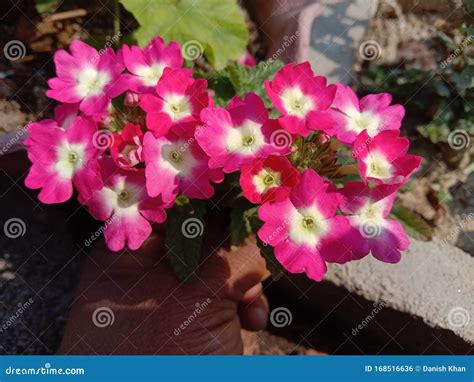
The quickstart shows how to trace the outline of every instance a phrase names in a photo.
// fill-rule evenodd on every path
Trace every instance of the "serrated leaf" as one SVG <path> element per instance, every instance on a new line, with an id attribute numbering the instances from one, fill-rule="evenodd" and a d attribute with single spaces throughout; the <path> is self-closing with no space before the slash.
<path id="1" fill-rule="evenodd" d="M 188 281 L 192 280 L 192 274 L 196 269 L 200 259 L 203 241 L 205 220 L 204 218 L 205 212 L 205 205 L 203 202 L 194 200 L 186 205 L 176 205 L 172 208 L 168 210 L 168 215 L 166 223 L 166 232 L 165 245 L 167 257 L 177 277 L 182 281 Z"/>
<path id="2" fill-rule="evenodd" d="M 157 0 L 153 1 L 145 0 L 120 0 L 126 9 L 132 13 L 141 27 L 134 33 L 139 45 L 144 46 L 156 35 L 162 36 L 168 42 L 173 40 L 183 44 L 192 41 L 197 41 L 204 49 L 204 54 L 209 62 L 217 68 L 223 68 L 229 60 L 237 60 L 245 50 L 248 40 L 248 32 L 243 12 L 235 0 Z"/>
<path id="3" fill-rule="evenodd" d="M 264 81 L 273 79 L 277 72 L 284 64 L 278 60 L 268 60 L 270 61 L 261 62 L 257 65 L 253 67 L 245 66 L 241 65 L 236 62 L 229 63 L 226 67 L 225 70 L 238 96 L 243 97 L 249 92 L 253 92 L 260 96 L 264 101 L 267 108 L 271 109 L 273 106 L 265 90 Z"/>
<path id="4" fill-rule="evenodd" d="M 285 271 L 284 267 L 281 264 L 275 257 L 274 250 L 271 246 L 266 244 L 257 237 L 257 244 L 260 249 L 261 256 L 265 259 L 267 268 L 270 272 L 274 281 L 276 281 L 282 277 Z"/>
<path id="5" fill-rule="evenodd" d="M 395 203 L 391 213 L 391 217 L 399 221 L 403 226 L 405 230 L 408 235 L 420 240 L 427 241 L 432 241 L 432 230 L 430 226 L 418 215 L 407 208 L 403 206 L 398 203 Z"/>

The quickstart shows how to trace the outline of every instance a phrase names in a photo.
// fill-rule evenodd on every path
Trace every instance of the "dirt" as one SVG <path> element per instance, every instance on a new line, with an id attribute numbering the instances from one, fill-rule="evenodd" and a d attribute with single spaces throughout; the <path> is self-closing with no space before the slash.
<path id="1" fill-rule="evenodd" d="M 298 345 L 293 342 L 282 337 L 271 334 L 267 331 L 251 332 L 244 330 L 241 331 L 244 345 L 244 355 L 325 355 L 328 353 L 321 352 L 311 348 Z"/>
<path id="2" fill-rule="evenodd" d="M 424 164 L 411 184 L 410 191 L 400 193 L 400 199 L 404 206 L 415 212 L 432 227 L 434 235 L 474 255 L 474 218 L 473 213 L 474 193 L 474 167 L 471 163 L 474 155 L 474 148 L 472 144 L 463 151 L 452 150 L 446 143 L 432 144 L 411 131 L 408 135 L 411 140 L 411 152 L 424 157 Z M 460 43 L 464 37 L 457 30 L 466 15 L 461 6 L 463 1 L 422 0 L 415 2 L 404 0 L 381 0 L 378 10 L 367 32 L 365 40 L 375 40 L 380 46 L 380 55 L 374 63 L 378 65 L 391 65 L 395 67 L 409 69 L 415 67 L 434 73 L 439 70 L 439 53 L 445 49 L 437 38 L 439 32 L 444 32 L 454 36 L 454 40 Z M 367 69 L 360 59 L 355 64 L 355 72 L 360 74 Z"/>

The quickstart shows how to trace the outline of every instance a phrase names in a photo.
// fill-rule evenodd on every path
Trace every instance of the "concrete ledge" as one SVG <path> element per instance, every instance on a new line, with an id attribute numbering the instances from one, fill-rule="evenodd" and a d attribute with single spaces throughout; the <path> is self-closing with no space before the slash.
<path id="1" fill-rule="evenodd" d="M 371 301 L 385 301 L 389 307 L 420 317 L 430 326 L 451 330 L 466 341 L 474 345 L 474 258 L 455 247 L 444 245 L 438 239 L 428 243 L 412 240 L 412 245 L 399 264 L 391 265 L 379 262 L 372 258 L 368 258 L 342 266 L 332 266 L 327 279 L 338 286 L 345 286 L 350 292 L 355 292 Z"/>
<path id="2" fill-rule="evenodd" d="M 400 263 L 393 265 L 381 263 L 370 257 L 344 265 L 331 265 L 325 282 L 315 283 L 301 275 L 288 275 L 276 282 L 269 282 L 266 287 L 271 301 L 277 301 L 278 296 L 284 296 L 284 302 L 293 314 L 293 324 L 284 328 L 269 328 L 273 333 L 286 336 L 298 344 L 310 345 L 328 353 L 345 354 L 357 353 L 376 354 L 474 354 L 474 258 L 454 247 L 443 245 L 439 240 L 427 243 L 413 240 L 411 249 L 405 253 Z"/>

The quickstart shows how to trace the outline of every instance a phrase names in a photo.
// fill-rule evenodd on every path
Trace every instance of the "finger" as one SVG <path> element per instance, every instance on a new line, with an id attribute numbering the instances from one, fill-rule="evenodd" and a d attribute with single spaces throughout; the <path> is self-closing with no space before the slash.
<path id="1" fill-rule="evenodd" d="M 269 308 L 269 304 L 267 299 L 263 293 L 263 288 L 261 282 L 247 291 L 244 295 L 239 307 L 238 312 L 242 328 L 248 330 L 257 331 L 265 329 L 268 320 Z"/>
<path id="2" fill-rule="evenodd" d="M 101 269 L 108 269 L 111 271 L 116 271 L 127 270 L 132 273 L 135 271 L 140 271 L 152 265 L 164 255 L 164 236 L 162 233 L 154 232 L 149 236 L 138 250 L 132 251 L 126 248 L 117 252 L 113 252 L 107 249 L 106 244 L 102 241 L 98 242 L 94 247 L 89 257 L 90 262 Z"/>

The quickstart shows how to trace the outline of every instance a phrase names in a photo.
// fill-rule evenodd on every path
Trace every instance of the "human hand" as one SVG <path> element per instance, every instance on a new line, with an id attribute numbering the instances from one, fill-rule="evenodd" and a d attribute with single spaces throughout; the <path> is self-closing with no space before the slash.
<path id="1" fill-rule="evenodd" d="M 226 250 L 220 242 L 224 236 L 218 235 L 220 223 L 215 223 L 213 229 L 208 227 L 207 232 L 214 232 L 213 240 L 206 240 L 201 262 L 192 281 L 183 284 L 176 278 L 166 259 L 162 234 L 156 232 L 138 252 L 109 253 L 102 243 L 98 244 L 86 261 L 75 301 L 69 316 L 63 340 L 59 350 L 59 354 L 242 354 L 243 348 L 240 329 L 261 330 L 266 326 L 268 314 L 268 303 L 262 292 L 262 280 L 268 276 L 264 261 L 260 255 L 254 239 L 250 239 L 237 251 Z"/>

